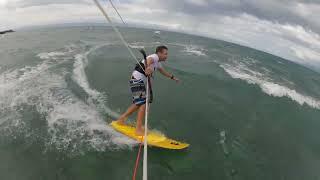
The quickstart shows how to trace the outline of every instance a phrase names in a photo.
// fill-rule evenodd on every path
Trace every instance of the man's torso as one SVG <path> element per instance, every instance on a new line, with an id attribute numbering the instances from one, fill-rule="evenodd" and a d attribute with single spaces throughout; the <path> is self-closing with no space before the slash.
<path id="1" fill-rule="evenodd" d="M 151 67 L 154 71 L 162 67 L 161 63 L 159 62 L 159 58 L 157 54 L 152 54 L 148 56 L 147 59 L 151 57 L 153 59 L 153 63 L 150 65 Z M 134 70 L 132 74 L 132 77 L 138 80 L 141 79 L 145 82 L 146 82 L 146 78 L 147 79 L 145 75 L 141 73 L 136 70 Z M 141 61 L 146 65 L 145 60 Z"/>

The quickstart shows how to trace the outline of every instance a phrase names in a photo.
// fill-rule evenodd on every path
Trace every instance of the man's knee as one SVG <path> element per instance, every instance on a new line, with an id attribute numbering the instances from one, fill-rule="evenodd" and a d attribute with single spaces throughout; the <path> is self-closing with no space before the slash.
<path id="1" fill-rule="evenodd" d="M 146 106 L 146 104 L 142 104 L 142 106 L 141 104 L 139 108 L 145 108 Z"/>
<path id="2" fill-rule="evenodd" d="M 143 105 L 139 105 L 139 110 L 145 110 L 146 106 L 146 104 L 141 104 Z"/>

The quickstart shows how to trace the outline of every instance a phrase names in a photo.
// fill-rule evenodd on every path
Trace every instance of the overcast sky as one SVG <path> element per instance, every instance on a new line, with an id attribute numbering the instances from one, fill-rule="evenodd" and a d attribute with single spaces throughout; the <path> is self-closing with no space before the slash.
<path id="1" fill-rule="evenodd" d="M 113 0 L 115 4 L 125 20 L 129 23 L 142 23 L 151 25 L 153 24 L 177 31 L 185 31 L 233 42 L 268 52 L 299 63 L 320 67 L 320 0 Z M 69 22 L 102 22 L 103 18 L 95 6 L 92 0 L 0 0 L 0 30 L 8 28 L 14 28 L 32 25 L 38 25 L 53 24 Z M 105 5 L 106 9 L 111 11 L 111 6 L 107 4 L 107 0 L 99 0 Z M 116 14 L 112 13 L 112 17 L 116 18 Z"/>

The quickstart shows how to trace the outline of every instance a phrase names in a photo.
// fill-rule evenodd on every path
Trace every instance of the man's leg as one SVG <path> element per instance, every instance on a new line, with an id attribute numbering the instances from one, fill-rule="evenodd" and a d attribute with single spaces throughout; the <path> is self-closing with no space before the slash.
<path id="1" fill-rule="evenodd" d="M 125 124 L 125 120 L 134 112 L 138 110 L 139 106 L 138 106 L 134 104 L 132 104 L 127 110 L 126 112 L 121 115 L 117 121 L 118 124 L 123 124 L 121 125 Z"/>
<path id="2" fill-rule="evenodd" d="M 142 135 L 140 136 L 144 135 L 144 129 L 142 123 L 143 125 L 143 120 L 145 115 L 145 111 L 146 105 L 144 104 L 140 106 L 138 112 L 137 116 L 136 131 L 136 135 Z"/>

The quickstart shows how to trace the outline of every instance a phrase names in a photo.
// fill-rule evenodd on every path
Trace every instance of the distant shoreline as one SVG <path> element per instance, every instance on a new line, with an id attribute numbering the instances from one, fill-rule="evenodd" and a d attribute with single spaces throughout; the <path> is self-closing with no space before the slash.
<path id="1" fill-rule="evenodd" d="M 3 34 L 15 32 L 15 30 L 14 32 L 11 28 L 10 30 L 0 31 L 0 34 Z"/>

